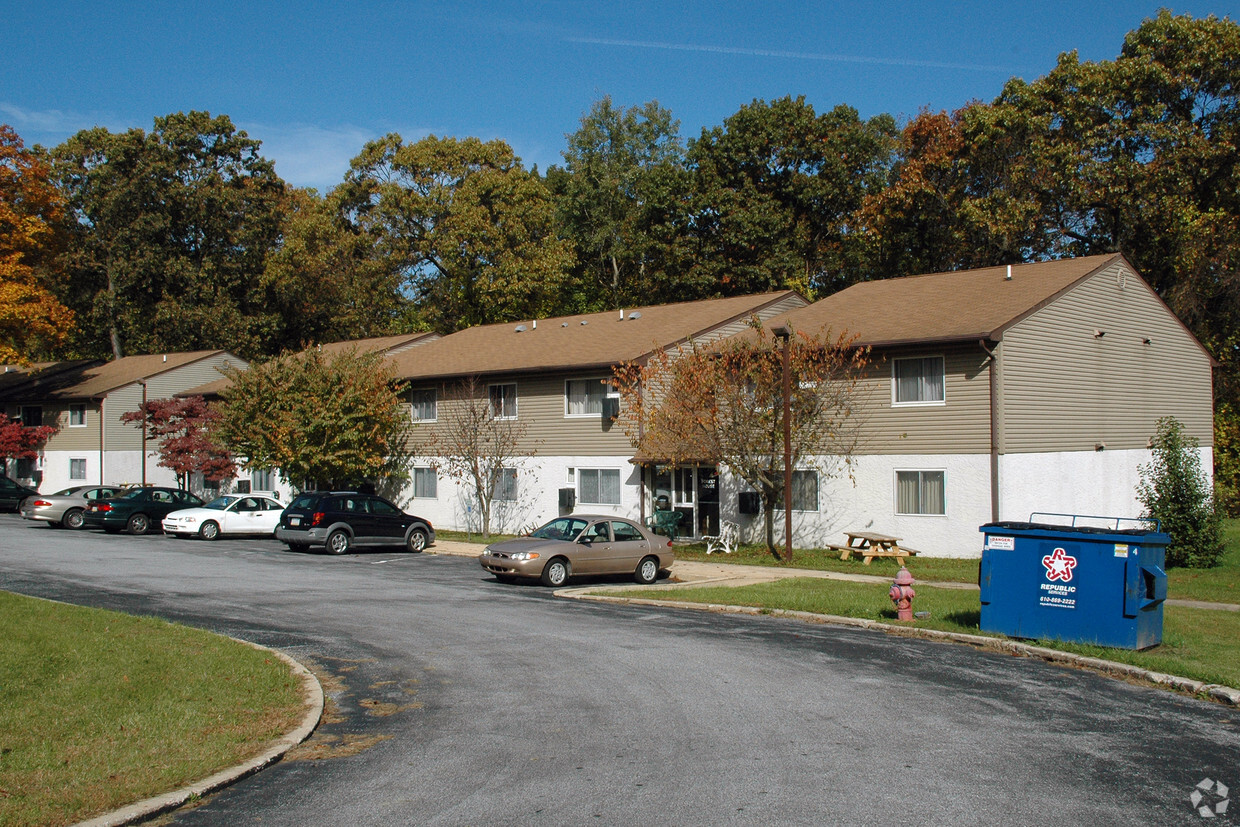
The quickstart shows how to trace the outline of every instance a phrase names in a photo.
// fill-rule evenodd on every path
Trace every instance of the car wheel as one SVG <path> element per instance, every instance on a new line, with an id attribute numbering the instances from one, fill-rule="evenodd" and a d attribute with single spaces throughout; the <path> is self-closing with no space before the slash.
<path id="1" fill-rule="evenodd" d="M 84 515 L 82 509 L 71 509 L 62 516 L 61 524 L 66 528 L 75 530 L 84 527 Z"/>
<path id="2" fill-rule="evenodd" d="M 327 552 L 334 555 L 338 555 L 346 553 L 350 549 L 351 541 L 349 536 L 345 531 L 337 530 L 328 536 L 325 547 Z"/>
<path id="3" fill-rule="evenodd" d="M 207 521 L 200 527 L 199 536 L 204 540 L 210 541 L 218 539 L 220 535 L 220 529 L 218 524 L 213 521 Z"/>
<path id="4" fill-rule="evenodd" d="M 427 533 L 421 529 L 413 529 L 409 534 L 406 541 L 406 547 L 409 552 L 418 553 L 422 552 L 427 546 Z"/>
<path id="5" fill-rule="evenodd" d="M 554 587 L 558 587 L 563 585 L 571 575 L 571 570 L 569 562 L 563 558 L 558 557 L 552 559 L 543 570 L 541 577 L 541 581 L 545 586 Z"/>
<path id="6" fill-rule="evenodd" d="M 150 521 L 147 515 L 139 513 L 131 516 L 127 523 L 126 529 L 128 533 L 135 535 L 146 534 L 150 529 Z"/>
<path id="7" fill-rule="evenodd" d="M 637 583 L 644 585 L 650 585 L 656 582 L 658 575 L 659 568 L 657 559 L 651 555 L 641 560 L 634 574 L 634 578 Z"/>

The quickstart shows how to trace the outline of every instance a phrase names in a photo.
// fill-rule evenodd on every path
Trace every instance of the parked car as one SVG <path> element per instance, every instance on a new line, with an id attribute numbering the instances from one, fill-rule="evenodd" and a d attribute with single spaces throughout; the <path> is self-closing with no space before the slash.
<path id="1" fill-rule="evenodd" d="M 655 535 L 635 521 L 604 515 L 573 515 L 556 518 L 527 536 L 490 544 L 479 557 L 480 565 L 503 582 L 511 582 L 519 578 L 538 578 L 545 586 L 560 587 L 573 575 L 598 574 L 632 574 L 636 582 L 649 585 L 655 582 L 660 572 L 669 568 L 675 560 L 670 538 Z"/>
<path id="2" fill-rule="evenodd" d="M 20 514 L 25 519 L 45 522 L 53 528 L 81 529 L 84 525 L 84 512 L 91 501 L 115 497 L 122 493 L 124 489 L 114 486 L 82 485 L 64 489 L 49 495 L 37 494 L 24 499 L 20 507 Z"/>
<path id="3" fill-rule="evenodd" d="M 322 547 L 330 554 L 343 554 L 355 546 L 402 545 L 410 552 L 420 552 L 435 541 L 435 533 L 429 521 L 407 513 L 380 496 L 350 491 L 305 492 L 296 496 L 284 511 L 275 531 L 276 538 L 286 543 L 292 551 L 303 551 L 311 547 Z"/>
<path id="4" fill-rule="evenodd" d="M 85 525 L 91 528 L 101 528 L 110 534 L 124 530 L 131 534 L 146 534 L 154 528 L 159 529 L 163 518 L 170 512 L 202 505 L 203 501 L 194 494 L 180 489 L 160 487 L 138 487 L 126 491 L 118 496 L 90 503 L 84 513 Z"/>
<path id="5" fill-rule="evenodd" d="M 18 511 L 21 502 L 31 496 L 38 494 L 37 489 L 30 488 L 15 481 L 5 476 L 0 475 L 0 510 L 7 510 Z"/>
<path id="6" fill-rule="evenodd" d="M 214 540 L 223 535 L 241 535 L 250 534 L 272 536 L 285 505 L 273 495 L 252 493 L 223 495 L 199 507 L 174 511 L 164 517 L 162 524 L 164 532 L 175 537 L 197 536 L 205 540 Z"/>

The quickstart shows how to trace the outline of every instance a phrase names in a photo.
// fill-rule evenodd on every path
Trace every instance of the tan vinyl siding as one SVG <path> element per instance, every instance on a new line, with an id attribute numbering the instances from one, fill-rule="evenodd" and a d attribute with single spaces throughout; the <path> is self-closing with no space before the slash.
<path id="1" fill-rule="evenodd" d="M 184 366 L 166 371 L 150 377 L 147 381 L 146 398 L 150 400 L 173 397 L 177 393 L 209 383 L 222 377 L 218 368 L 228 365 L 244 367 L 246 362 L 225 353 L 219 353 Z M 142 432 L 140 426 L 121 423 L 120 418 L 126 412 L 139 410 L 143 399 L 142 385 L 134 382 L 107 394 L 105 430 L 106 450 L 141 450 Z M 154 450 L 156 443 L 148 438 L 148 449 Z"/>
<path id="2" fill-rule="evenodd" d="M 511 377 L 493 380 L 480 379 L 478 388 L 483 395 L 490 384 L 517 384 L 517 422 L 526 429 L 520 446 L 522 453 L 549 456 L 631 456 L 633 448 L 619 423 L 605 424 L 600 416 L 567 416 L 565 403 L 566 379 L 606 379 L 606 373 L 592 372 L 588 374 Z M 450 421 L 457 404 L 444 397 L 454 395 L 457 387 L 449 383 L 446 393 L 443 385 L 437 386 L 437 421 L 433 423 L 415 423 L 410 442 L 411 449 L 416 452 L 418 445 L 434 441 L 441 432 L 440 426 Z M 413 385 L 420 389 L 428 385 Z"/>
<path id="3" fill-rule="evenodd" d="M 946 454 L 989 453 L 990 447 L 989 380 L 985 353 L 977 346 L 958 346 L 876 351 L 859 389 L 861 438 L 858 454 Z M 899 358 L 943 356 L 945 370 L 944 405 L 893 406 L 892 377 L 892 360 Z"/>
<path id="4" fill-rule="evenodd" d="M 1120 261 L 1082 282 L 1006 332 L 1003 339 L 1004 453 L 1088 451 L 1101 444 L 1108 449 L 1137 449 L 1146 447 L 1158 417 L 1175 416 L 1204 447 L 1212 444 L 1212 366 L 1207 355 L 1148 286 Z"/>
<path id="5" fill-rule="evenodd" d="M 44 405 L 45 422 L 55 422 L 61 429 L 49 439 L 46 445 L 46 451 L 97 451 L 99 441 L 99 408 L 97 403 L 73 403 L 85 405 L 85 427 L 70 427 L 69 403 L 57 403 L 53 405 Z"/>

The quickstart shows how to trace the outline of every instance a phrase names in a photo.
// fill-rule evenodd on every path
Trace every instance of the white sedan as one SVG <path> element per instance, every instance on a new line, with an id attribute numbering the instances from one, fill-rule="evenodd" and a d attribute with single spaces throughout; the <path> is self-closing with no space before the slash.
<path id="1" fill-rule="evenodd" d="M 162 522 L 164 532 L 175 537 L 196 536 L 206 540 L 214 540 L 223 534 L 238 535 L 274 535 L 274 531 L 285 505 L 273 496 L 252 494 L 231 494 L 221 496 L 200 507 L 174 511 L 167 515 Z"/>

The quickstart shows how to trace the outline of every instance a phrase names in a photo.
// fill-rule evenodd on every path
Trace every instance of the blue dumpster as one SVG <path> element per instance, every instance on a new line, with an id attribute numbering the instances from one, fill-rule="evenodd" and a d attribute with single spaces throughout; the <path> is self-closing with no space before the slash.
<path id="1" fill-rule="evenodd" d="M 1052 639 L 1130 649 L 1145 649 L 1162 643 L 1163 603 L 1166 597 L 1165 551 L 1170 536 L 1156 531 L 1120 528 L 1121 518 L 1110 518 L 1033 514 L 1030 522 L 995 522 L 979 527 L 985 538 L 979 576 L 981 604 L 980 630 L 1001 633 L 1014 638 Z M 1089 527 L 1076 524 L 1081 521 L 1113 521 L 1115 527 Z M 1031 521 L 1038 516 L 1071 521 L 1067 525 Z"/>

